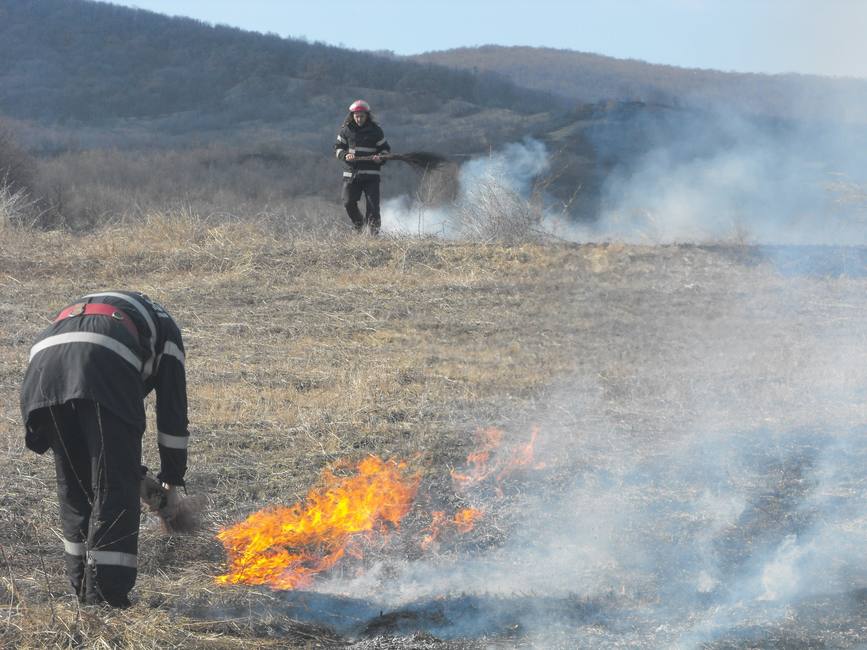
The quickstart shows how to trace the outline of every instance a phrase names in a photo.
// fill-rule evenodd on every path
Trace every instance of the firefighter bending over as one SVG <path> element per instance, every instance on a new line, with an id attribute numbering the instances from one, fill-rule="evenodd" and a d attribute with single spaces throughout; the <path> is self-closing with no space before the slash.
<path id="1" fill-rule="evenodd" d="M 178 500 L 177 486 L 183 486 L 187 463 L 188 424 L 184 349 L 178 325 L 160 305 L 138 292 L 120 291 L 89 294 L 61 311 L 33 344 L 21 391 L 21 409 L 26 431 L 26 447 L 40 454 L 51 448 L 54 455 L 66 567 L 73 588 L 82 603 L 129 607 L 128 595 L 136 581 L 140 508 L 139 487 L 141 476 L 142 437 L 146 422 L 143 398 L 155 389 L 157 437 L 161 468 L 158 478 L 168 488 L 169 499 Z"/>
<path id="2" fill-rule="evenodd" d="M 360 231 L 367 225 L 372 235 L 378 234 L 381 225 L 380 206 L 380 170 L 385 161 L 382 155 L 390 152 L 390 147 L 380 126 L 373 120 L 368 102 L 357 100 L 350 105 L 348 114 L 336 138 L 335 149 L 337 158 L 344 162 L 346 167 L 343 173 L 342 202 L 356 230 Z M 365 197 L 365 213 L 363 217 L 357 205 L 363 193 Z"/>

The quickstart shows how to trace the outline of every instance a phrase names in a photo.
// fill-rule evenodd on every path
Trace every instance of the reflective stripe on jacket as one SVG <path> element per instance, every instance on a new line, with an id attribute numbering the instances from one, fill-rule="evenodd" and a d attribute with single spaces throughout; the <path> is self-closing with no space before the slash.
<path id="1" fill-rule="evenodd" d="M 21 413 L 26 427 L 32 411 L 49 406 L 63 404 L 75 399 L 87 399 L 98 403 L 142 433 L 146 424 L 144 397 L 155 390 L 158 445 L 165 482 L 182 485 L 187 460 L 188 422 L 184 348 L 179 327 L 164 308 L 141 293 L 116 291 L 91 294 L 76 301 L 110 304 L 119 310 L 135 324 L 138 336 L 134 336 L 121 322 L 113 318 L 95 314 L 63 318 L 53 323 L 39 334 L 31 349 L 20 396 Z"/>
<path id="2" fill-rule="evenodd" d="M 358 156 L 370 156 L 391 151 L 390 147 L 379 125 L 368 119 L 360 128 L 353 121 L 342 127 L 337 136 L 334 147 L 336 157 L 344 162 L 346 169 L 343 175 L 345 179 L 349 180 L 362 173 L 367 177 L 377 177 L 383 163 L 377 163 L 373 161 L 356 161 L 348 162 L 344 159 L 347 153 L 352 153 Z"/>

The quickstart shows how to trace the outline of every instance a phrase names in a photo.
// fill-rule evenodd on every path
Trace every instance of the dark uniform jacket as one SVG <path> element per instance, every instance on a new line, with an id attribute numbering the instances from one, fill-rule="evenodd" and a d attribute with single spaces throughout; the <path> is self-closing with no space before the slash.
<path id="1" fill-rule="evenodd" d="M 151 391 L 156 391 L 156 415 L 161 468 L 160 478 L 167 483 L 182 485 L 187 463 L 188 424 L 184 349 L 179 327 L 164 308 L 141 293 L 118 291 L 91 294 L 80 299 L 78 303 L 104 303 L 117 308 L 119 318 L 97 314 L 73 316 L 56 321 L 40 334 L 30 351 L 30 360 L 21 390 L 21 412 L 27 431 L 28 448 L 45 452 L 46 442 L 31 440 L 30 414 L 39 409 L 81 398 L 99 403 L 143 434 L 146 423 L 144 399 Z M 121 321 L 125 318 L 132 320 L 138 335 L 134 336 Z"/>
<path id="2" fill-rule="evenodd" d="M 344 179 L 348 181 L 364 178 L 379 179 L 381 164 L 371 161 L 354 161 L 348 162 L 344 159 L 347 153 L 352 153 L 358 156 L 370 156 L 390 151 L 390 147 L 380 126 L 368 118 L 360 128 L 351 120 L 341 128 L 337 136 L 335 144 L 335 152 L 338 159 L 344 161 L 346 168 L 343 173 Z"/>

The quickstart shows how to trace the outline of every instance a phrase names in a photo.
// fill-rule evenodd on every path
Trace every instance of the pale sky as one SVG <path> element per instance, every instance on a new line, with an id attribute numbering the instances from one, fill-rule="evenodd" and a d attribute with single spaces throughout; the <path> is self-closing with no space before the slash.
<path id="1" fill-rule="evenodd" d="M 296 0 L 115 0 L 113 4 L 128 5 L 169 15 L 189 16 L 212 24 L 221 24 L 362 50 L 391 50 L 400 55 L 486 44 L 542 46 L 597 53 L 620 58 L 634 58 L 656 63 L 730 71 L 775 73 L 792 72 L 867 78 L 867 0 Z"/>

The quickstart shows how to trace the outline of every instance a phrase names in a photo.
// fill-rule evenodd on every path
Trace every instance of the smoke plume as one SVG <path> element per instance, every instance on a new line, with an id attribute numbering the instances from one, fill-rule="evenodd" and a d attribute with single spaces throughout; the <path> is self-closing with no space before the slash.
<path id="1" fill-rule="evenodd" d="M 864 244 L 866 213 L 846 204 L 845 183 L 857 186 L 866 181 L 863 154 L 845 143 L 846 131 L 821 124 L 777 125 L 708 113 L 700 120 L 686 120 L 668 133 L 673 137 L 624 167 L 613 170 L 603 189 L 602 210 L 596 222 L 577 233 L 591 239 L 652 243 L 724 241 L 757 244 Z"/>
<path id="2" fill-rule="evenodd" d="M 449 182 L 436 172 L 422 178 L 417 197 L 402 196 L 384 202 L 382 210 L 382 227 L 387 232 L 417 235 L 435 235 L 449 238 L 462 237 L 479 238 L 507 236 L 528 226 L 531 220 L 527 212 L 527 200 L 532 190 L 533 181 L 548 170 L 550 164 L 544 144 L 536 140 L 528 139 L 521 143 L 512 143 L 486 157 L 472 159 L 457 167 L 455 181 L 457 185 L 454 197 L 445 203 L 430 200 L 439 197 L 436 185 Z"/>
<path id="3" fill-rule="evenodd" d="M 828 97 L 829 105 L 839 105 L 840 119 L 788 121 L 726 113 L 718 109 L 674 109 L 610 117 L 604 127 L 588 127 L 587 136 L 593 145 L 602 180 L 596 215 L 571 216 L 545 195 L 535 196 L 534 181 L 556 172 L 545 144 L 529 139 L 460 165 L 457 174 L 458 192 L 454 201 L 433 205 L 422 196 L 402 197 L 384 202 L 383 225 L 388 232 L 474 238 L 497 238 L 507 220 L 512 231 L 540 229 L 561 238 L 583 242 L 615 241 L 630 243 L 731 243 L 769 245 L 867 245 L 867 126 L 845 121 L 846 97 Z"/>
<path id="4" fill-rule="evenodd" d="M 480 484 L 460 493 L 467 504 L 486 512 L 476 536 L 444 545 L 433 555 L 383 554 L 361 576 L 331 576 L 316 585 L 317 593 L 372 603 L 384 613 L 346 631 L 362 635 L 372 619 L 378 631 L 396 633 L 425 630 L 442 638 L 517 635 L 535 648 L 580 647 L 765 647 L 770 639 L 788 638 L 788 647 L 837 646 L 864 623 L 863 603 L 867 580 L 867 492 L 863 362 L 857 353 L 864 334 L 846 316 L 862 285 L 856 281 L 835 285 L 835 317 L 804 321 L 803 306 L 814 304 L 828 288 L 811 278 L 795 277 L 779 281 L 773 302 L 751 300 L 748 285 L 731 286 L 733 301 L 719 307 L 728 314 L 718 328 L 711 325 L 693 342 L 700 350 L 678 347 L 686 332 L 650 323 L 639 333 L 644 357 L 607 382 L 590 375 L 559 379 L 524 431 L 512 429 L 505 445 L 526 443 L 531 421 L 540 425 L 534 465 L 497 488 Z M 785 323 L 772 344 L 772 334 L 754 329 L 770 311 Z"/>

